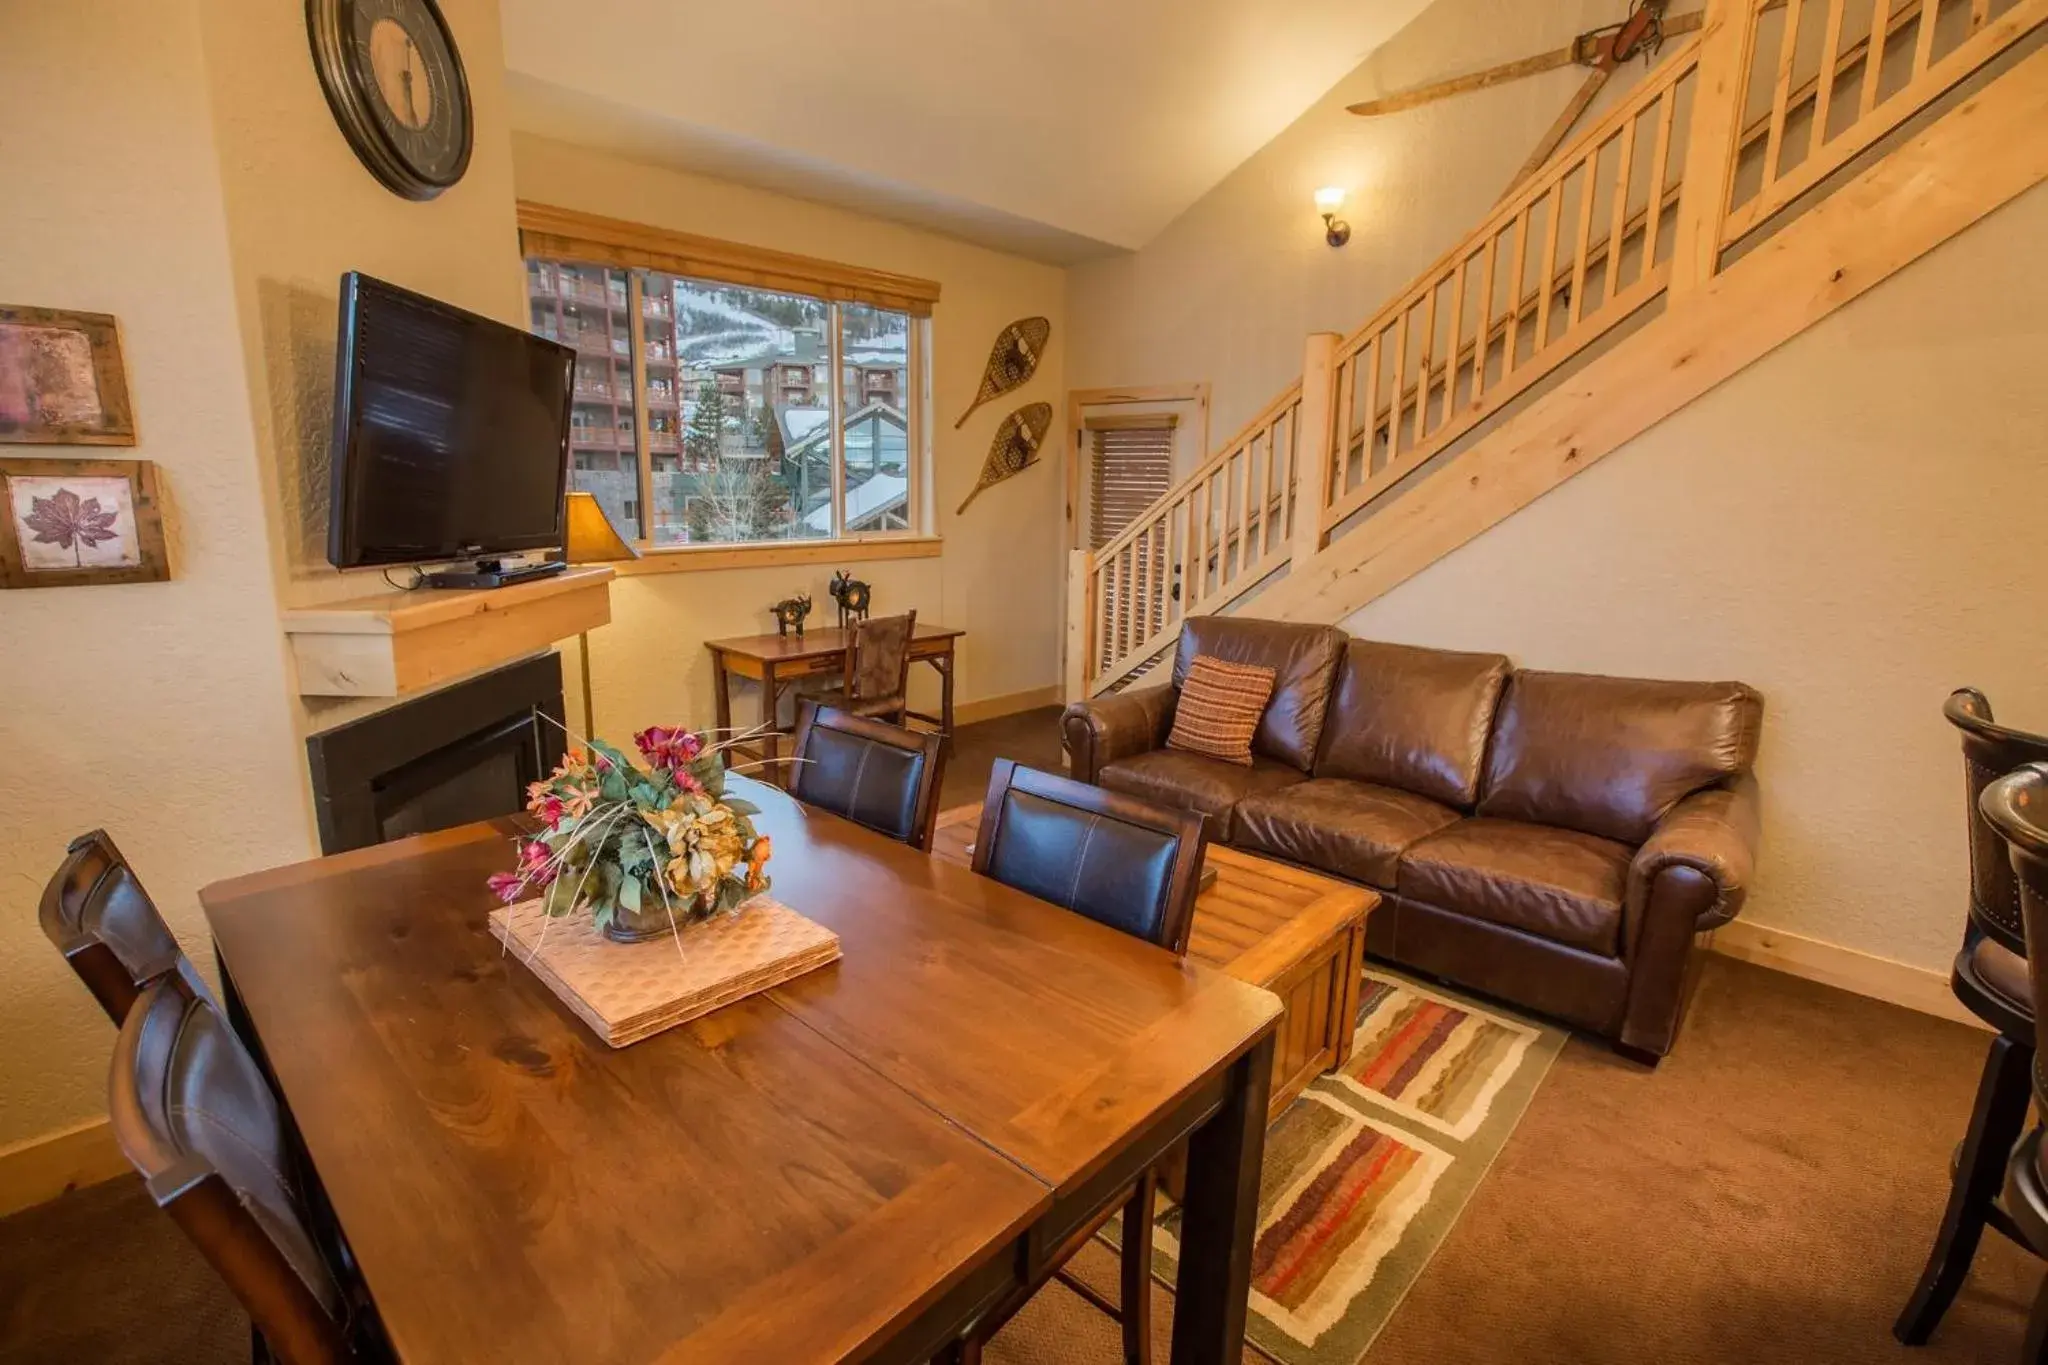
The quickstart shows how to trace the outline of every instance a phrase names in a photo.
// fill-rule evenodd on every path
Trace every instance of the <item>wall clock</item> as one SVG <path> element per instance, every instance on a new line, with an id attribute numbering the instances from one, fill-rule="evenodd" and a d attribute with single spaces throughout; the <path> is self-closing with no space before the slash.
<path id="1" fill-rule="evenodd" d="M 472 110 L 466 77 L 449 28 L 433 0 L 306 0 L 307 23 L 315 66 L 335 119 L 360 160 L 382 184 L 406 198 L 427 201 L 459 181 L 468 166 L 472 145 Z"/>

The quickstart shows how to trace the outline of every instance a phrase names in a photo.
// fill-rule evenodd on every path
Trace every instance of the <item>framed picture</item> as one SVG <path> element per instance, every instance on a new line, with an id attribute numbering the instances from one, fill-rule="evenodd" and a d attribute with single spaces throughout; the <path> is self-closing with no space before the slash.
<path id="1" fill-rule="evenodd" d="M 42 459 L 0 459 L 0 589 L 164 581 L 170 577 L 154 464 L 138 460 Z"/>
<path id="2" fill-rule="evenodd" d="M 134 446 L 136 438 L 115 318 L 104 314 L 0 305 L 0 442 Z"/>

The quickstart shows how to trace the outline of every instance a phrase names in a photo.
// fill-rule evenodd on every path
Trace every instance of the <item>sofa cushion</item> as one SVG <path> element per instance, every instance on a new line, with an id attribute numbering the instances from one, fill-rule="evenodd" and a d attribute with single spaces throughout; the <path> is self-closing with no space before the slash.
<path id="1" fill-rule="evenodd" d="M 1098 785 L 1165 808 L 1195 810 L 1203 815 L 1207 838 L 1223 842 L 1231 836 L 1231 809 L 1245 797 L 1304 781 L 1303 775 L 1288 765 L 1257 756 L 1249 768 L 1177 750 L 1164 749 L 1151 751 L 1104 765 L 1098 772 Z"/>
<path id="2" fill-rule="evenodd" d="M 1344 652 L 1327 715 L 1315 775 L 1397 787 L 1468 811 L 1476 802 L 1487 740 L 1511 665 L 1504 655 L 1458 652 L 1354 639 Z"/>
<path id="3" fill-rule="evenodd" d="M 1206 656 L 1195 659 L 1180 692 L 1166 746 L 1246 767 L 1252 763 L 1251 742 L 1274 688 L 1275 672 L 1269 667 L 1227 662 Z"/>
<path id="4" fill-rule="evenodd" d="M 1460 914 L 1521 930 L 1573 948 L 1618 957 L 1623 899 L 1632 852 L 1626 844 L 1573 830 L 1484 817 L 1463 820 L 1414 844 L 1401 857 L 1397 878 L 1399 895 Z"/>
<path id="5" fill-rule="evenodd" d="M 1762 700 L 1754 690 L 1737 682 L 1671 682 L 1518 670 L 1511 676 L 1493 733 L 1478 815 L 1556 825 L 1637 845 L 1645 841 L 1664 814 L 1687 794 L 1746 772 L 1754 760 L 1762 712 Z"/>
<path id="6" fill-rule="evenodd" d="M 1231 840 L 1238 846 L 1270 854 L 1386 890 L 1394 889 L 1397 863 L 1403 850 L 1428 834 L 1458 822 L 1459 812 L 1428 798 L 1394 788 L 1336 778 L 1319 778 L 1245 799 L 1233 813 Z"/>
<path id="7" fill-rule="evenodd" d="M 1173 672 L 1173 686 L 1180 689 L 1194 660 L 1199 656 L 1274 668 L 1276 676 L 1274 691 L 1253 739 L 1253 753 L 1289 764 L 1305 773 L 1312 767 L 1337 666 L 1347 637 L 1334 627 L 1221 616 L 1189 617 L 1180 636 Z"/>

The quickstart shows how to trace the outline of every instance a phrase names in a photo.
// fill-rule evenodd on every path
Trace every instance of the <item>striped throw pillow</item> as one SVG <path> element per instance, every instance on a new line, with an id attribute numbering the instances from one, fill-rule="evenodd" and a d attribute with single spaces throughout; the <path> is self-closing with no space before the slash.
<path id="1" fill-rule="evenodd" d="M 1229 662 L 1205 655 L 1195 658 L 1183 683 L 1167 743 L 1169 747 L 1244 766 L 1252 765 L 1251 742 L 1275 684 L 1276 673 L 1274 668 Z"/>

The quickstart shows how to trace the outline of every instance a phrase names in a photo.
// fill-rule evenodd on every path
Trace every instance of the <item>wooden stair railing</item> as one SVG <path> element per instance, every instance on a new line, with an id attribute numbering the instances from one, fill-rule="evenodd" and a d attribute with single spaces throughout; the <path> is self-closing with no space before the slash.
<path id="1" fill-rule="evenodd" d="M 1805 212 L 1837 188 L 1832 176 L 2048 21 L 2048 0 L 1711 0 L 1700 33 L 1678 45 L 1619 103 L 1505 199 L 1472 231 L 1350 337 L 1310 337 L 1301 379 L 1099 552 L 1074 551 L 1069 580 L 1067 695 L 1080 698 L 1130 684 L 1170 650 L 1186 617 L 1229 608 L 1289 565 L 1291 575 L 1358 557 L 1358 545 L 1336 555 L 1330 539 L 1374 534 L 1354 518 L 1467 437 L 1489 442 L 1506 407 L 1661 295 L 1668 310 L 1686 306 L 1720 269 L 1724 250 L 1777 219 Z"/>
<path id="2" fill-rule="evenodd" d="M 1770 17 L 1758 12 L 1745 28 L 1736 70 L 1742 75 L 1737 107 L 1747 112 L 1769 91 L 1766 146 L 1755 166 L 1756 184 L 1732 172 L 1721 242 L 1733 243 L 1786 207 L 2048 18 L 2048 0 L 1909 0 L 1893 9 L 1892 0 L 1788 0 Z M 1818 15 L 1819 58 L 1808 56 L 1808 25 Z M 1884 37 L 1873 62 L 1870 37 L 1882 19 Z M 1856 34 L 1848 28 L 1859 12 L 1867 16 Z"/>
<path id="3" fill-rule="evenodd" d="M 1321 519 L 1326 533 L 1379 497 L 1427 461 L 1662 292 L 1669 273 L 1669 255 L 1658 248 L 1676 204 L 1671 174 L 1681 89 L 1697 69 L 1699 38 L 1680 43 L 1627 97 L 1497 207 L 1484 223 L 1339 347 L 1336 410 L 1342 438 Z"/>

